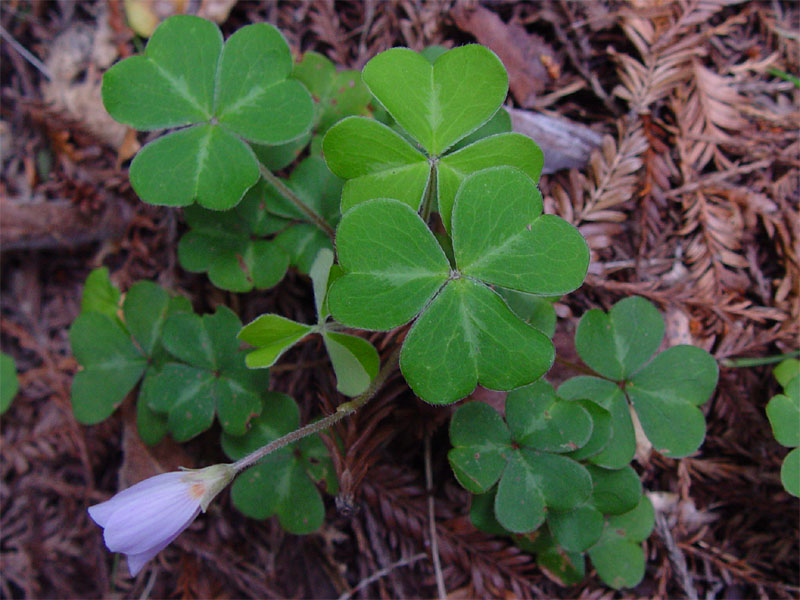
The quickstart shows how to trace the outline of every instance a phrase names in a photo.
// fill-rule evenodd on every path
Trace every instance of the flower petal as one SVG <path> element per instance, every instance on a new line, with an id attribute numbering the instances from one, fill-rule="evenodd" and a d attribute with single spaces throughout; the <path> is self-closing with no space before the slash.
<path id="1" fill-rule="evenodd" d="M 148 561 L 155 557 L 155 556 L 175 539 L 181 532 L 179 531 L 173 536 L 157 546 L 146 551 L 136 554 L 129 554 L 127 558 L 128 566 L 131 577 L 135 577 Z"/>
<path id="2" fill-rule="evenodd" d="M 118 493 L 107 501 L 89 507 L 88 511 L 91 517 L 96 523 L 102 527 L 106 527 L 108 520 L 117 508 L 121 506 L 126 505 L 129 500 L 140 495 L 144 496 L 156 491 L 157 489 L 172 488 L 176 482 L 181 481 L 183 474 L 182 472 L 168 472 L 144 480 Z"/>
<path id="3" fill-rule="evenodd" d="M 189 525 L 200 512 L 200 506 L 197 499 L 189 494 L 189 487 L 177 481 L 173 486 L 151 491 L 144 497 L 130 497 L 125 503 L 121 503 L 108 520 L 104 533 L 105 543 L 110 550 L 130 554 L 139 554 L 163 544 L 165 540 L 172 540 Z"/>

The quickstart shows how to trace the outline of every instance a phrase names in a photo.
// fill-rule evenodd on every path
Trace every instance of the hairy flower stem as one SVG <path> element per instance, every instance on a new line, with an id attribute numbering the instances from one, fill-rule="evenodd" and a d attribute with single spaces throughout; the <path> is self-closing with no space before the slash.
<path id="1" fill-rule="evenodd" d="M 278 192 L 298 208 L 307 218 L 324 232 L 333 241 L 335 237 L 335 233 L 332 227 L 318 214 L 312 209 L 289 188 L 283 182 L 280 178 L 275 175 L 267 168 L 259 162 L 259 170 L 263 178 L 279 191 Z"/>
<path id="2" fill-rule="evenodd" d="M 364 393 L 349 401 L 339 405 L 334 413 L 289 433 L 265 445 L 231 465 L 237 473 L 255 464 L 271 453 L 287 445 L 328 428 L 356 411 L 367 403 L 379 390 L 397 366 L 399 361 L 400 348 L 398 348 L 390 356 L 368 388 Z"/>
<path id="3" fill-rule="evenodd" d="M 792 358 L 800 356 L 800 351 L 793 351 L 788 353 L 765 357 L 730 358 L 721 360 L 720 364 L 725 367 L 731 367 L 735 368 L 740 367 L 753 367 L 776 363 L 780 362 L 788 358 Z"/>

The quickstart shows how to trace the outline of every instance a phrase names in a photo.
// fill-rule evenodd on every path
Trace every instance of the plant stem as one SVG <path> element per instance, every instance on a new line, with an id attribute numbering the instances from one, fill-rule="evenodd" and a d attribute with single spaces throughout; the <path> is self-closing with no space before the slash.
<path id="1" fill-rule="evenodd" d="M 720 364 L 725 367 L 754 367 L 776 363 L 788 358 L 792 358 L 800 356 L 800 350 L 796 350 L 788 353 L 766 357 L 755 357 L 733 358 L 724 359 L 720 361 Z"/>
<path id="2" fill-rule="evenodd" d="M 365 392 L 352 400 L 340 404 L 334 413 L 289 433 L 265 445 L 231 465 L 237 473 L 255 464 L 271 453 L 285 446 L 330 427 L 339 421 L 352 414 L 368 402 L 379 390 L 396 367 L 399 361 L 400 348 L 394 351 Z"/>
<path id="3" fill-rule="evenodd" d="M 261 176 L 273 186 L 314 224 L 329 236 L 332 241 L 335 239 L 335 233 L 332 227 L 289 188 L 285 185 L 281 179 L 275 175 L 259 161 L 258 165 Z"/>
<path id="4" fill-rule="evenodd" d="M 586 375 L 600 378 L 607 379 L 590 368 L 585 366 L 578 363 L 572 362 L 562 358 L 557 355 L 556 354 L 555 361 L 578 372 L 582 373 Z"/>
<path id="5" fill-rule="evenodd" d="M 437 195 L 437 189 L 438 185 L 437 176 L 436 159 L 432 163 L 431 161 L 429 180 L 422 203 L 420 217 L 427 223 L 433 208 L 433 203 Z"/>

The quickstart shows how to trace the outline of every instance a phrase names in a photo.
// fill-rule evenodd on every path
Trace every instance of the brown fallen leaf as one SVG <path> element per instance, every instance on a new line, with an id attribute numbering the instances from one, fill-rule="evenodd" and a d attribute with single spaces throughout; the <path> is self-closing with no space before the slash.
<path id="1" fill-rule="evenodd" d="M 521 25 L 504 23 L 497 14 L 481 6 L 473 8 L 461 7 L 452 13 L 457 27 L 471 34 L 482 44 L 488 47 L 498 55 L 508 71 L 511 92 L 522 107 L 531 107 L 534 103 L 537 95 L 541 93 L 550 77 L 548 70 L 553 73 L 558 73 L 560 69 L 555 51 L 539 36 L 528 33 Z"/>
<path id="2" fill-rule="evenodd" d="M 121 167 L 122 163 L 135 155 L 142 146 L 138 140 L 136 130 L 128 127 L 122 142 L 117 149 L 117 160 L 115 165 L 118 170 Z"/>

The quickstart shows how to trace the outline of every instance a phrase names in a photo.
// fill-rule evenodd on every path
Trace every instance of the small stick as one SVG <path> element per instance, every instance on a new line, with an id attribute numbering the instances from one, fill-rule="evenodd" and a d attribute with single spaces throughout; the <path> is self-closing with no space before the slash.
<path id="1" fill-rule="evenodd" d="M 428 503 L 429 529 L 431 544 L 431 551 L 433 564 L 436 578 L 439 600 L 447 600 L 447 593 L 443 576 L 438 549 L 438 542 L 436 532 L 434 508 L 434 499 L 432 493 L 432 477 L 431 454 L 430 434 L 425 436 L 424 455 L 426 482 L 427 499 Z"/>
<path id="2" fill-rule="evenodd" d="M 0 37 L 8 43 L 24 58 L 49 80 L 52 80 L 53 78 L 48 69 L 38 58 L 13 38 L 4 27 L 0 24 Z"/>
<path id="3" fill-rule="evenodd" d="M 691 575 L 688 570 L 684 554 L 681 551 L 676 544 L 674 539 L 669 530 L 669 527 L 664 516 L 661 512 L 656 511 L 655 519 L 656 521 L 656 531 L 664 542 L 667 549 L 669 558 L 672 563 L 684 592 L 688 600 L 699 600 L 693 583 Z"/>
<path id="4" fill-rule="evenodd" d="M 423 558 L 427 557 L 427 553 L 419 553 L 408 558 L 399 560 L 378 571 L 361 581 L 351 590 L 341 595 L 338 600 L 348 600 L 359 590 L 385 576 L 396 568 L 412 564 Z"/>

